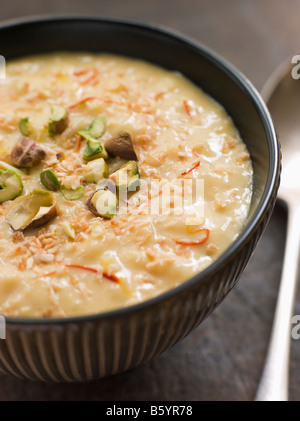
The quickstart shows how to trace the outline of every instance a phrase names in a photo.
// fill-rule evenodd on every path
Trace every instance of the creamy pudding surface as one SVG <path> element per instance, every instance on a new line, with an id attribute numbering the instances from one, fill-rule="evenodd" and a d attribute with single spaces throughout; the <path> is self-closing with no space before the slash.
<path id="1" fill-rule="evenodd" d="M 53 317 L 93 314 L 124 307 L 146 300 L 177 286 L 203 270 L 216 260 L 241 232 L 248 213 L 252 195 L 252 167 L 249 154 L 230 116 L 218 103 L 182 75 L 139 60 L 104 54 L 76 53 L 57 53 L 23 58 L 7 63 L 7 78 L 0 83 L 0 314 L 12 316 Z M 201 194 L 195 195 L 196 184 Z"/>

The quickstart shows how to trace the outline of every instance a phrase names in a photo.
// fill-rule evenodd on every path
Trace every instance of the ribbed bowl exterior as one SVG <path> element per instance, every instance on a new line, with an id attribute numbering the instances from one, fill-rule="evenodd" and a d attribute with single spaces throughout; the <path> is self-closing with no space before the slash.
<path id="1" fill-rule="evenodd" d="M 274 206 L 276 195 L 274 191 L 274 197 L 259 224 L 248 240 L 225 266 L 220 268 L 208 279 L 187 289 L 163 302 L 126 314 L 126 317 L 119 316 L 78 323 L 59 323 L 46 325 L 9 323 L 7 326 L 6 339 L 1 341 L 0 352 L 0 371 L 17 377 L 43 381 L 58 382 L 65 382 L 84 381 L 104 377 L 124 371 L 145 362 L 173 345 L 189 333 L 204 320 L 225 297 L 235 284 L 246 265 L 268 221 Z"/>
<path id="2" fill-rule="evenodd" d="M 236 120 L 249 149 L 254 167 L 254 197 L 247 227 L 236 242 L 207 270 L 170 292 L 137 306 L 96 316 L 51 320 L 7 318 L 5 340 L 0 340 L 0 372 L 26 379 L 55 382 L 77 382 L 100 378 L 124 371 L 147 361 L 173 345 L 184 337 L 203 321 L 225 297 L 234 286 L 247 263 L 271 215 L 276 199 L 279 184 L 280 162 L 277 139 L 268 112 L 255 90 L 246 79 L 213 53 L 177 35 L 148 26 L 93 18 L 88 19 L 50 18 L 1 26 L 0 50 L 9 57 L 23 55 L 22 47 L 27 44 L 31 54 L 46 46 L 49 51 L 64 44 L 66 50 L 83 48 L 93 40 L 98 39 L 108 48 L 125 54 L 127 49 L 135 48 L 135 52 L 143 57 L 163 64 L 173 69 L 175 58 L 182 67 L 182 73 L 189 75 L 198 83 L 211 89 L 212 95 L 219 100 Z M 100 48 L 98 42 L 92 47 L 96 52 Z M 120 44 L 120 36 L 124 42 Z M 67 30 L 68 36 L 63 37 Z"/>

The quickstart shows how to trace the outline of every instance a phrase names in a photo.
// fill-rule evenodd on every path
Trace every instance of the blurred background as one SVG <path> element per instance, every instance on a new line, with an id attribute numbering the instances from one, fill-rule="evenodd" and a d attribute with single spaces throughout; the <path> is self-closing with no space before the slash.
<path id="1" fill-rule="evenodd" d="M 160 356 L 140 367 L 125 373 L 90 383 L 70 385 L 66 384 L 56 385 L 29 382 L 0 375 L 0 400 L 137 400 L 182 400 L 206 401 L 211 400 L 239 401 L 253 399 L 260 376 L 270 332 L 280 277 L 285 236 L 286 216 L 284 209 L 277 205 L 270 222 L 252 258 L 238 284 L 216 311 L 191 334 L 180 343 Z M 291 54 L 300 54 L 299 34 L 300 0 L 179 0 L 144 1 L 140 0 L 54 0 L 49 1 L 29 0 L 22 2 L 16 0 L 0 1 L 0 21 L 39 14 L 73 14 L 124 18 L 166 26 L 180 32 L 213 49 L 243 72 L 259 90 L 277 66 Z M 290 400 L 300 400 L 300 379 L 298 375 L 300 367 L 300 341 L 294 341 L 292 345 L 290 377 Z M 300 295 L 299 293 L 294 314 L 300 314 Z"/>

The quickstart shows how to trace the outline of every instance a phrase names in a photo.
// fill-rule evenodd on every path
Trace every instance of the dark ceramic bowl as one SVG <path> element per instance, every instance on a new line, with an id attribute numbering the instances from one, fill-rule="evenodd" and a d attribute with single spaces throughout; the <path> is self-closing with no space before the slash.
<path id="1" fill-rule="evenodd" d="M 180 35 L 156 27 L 124 21 L 98 18 L 45 18 L 5 23 L 0 26 L 0 54 L 9 59 L 35 53 L 43 53 L 57 50 L 107 52 L 126 55 L 144 59 L 170 69 L 180 71 L 223 105 L 232 117 L 251 155 L 254 169 L 254 192 L 249 215 L 245 227 L 236 240 L 211 266 L 183 284 L 157 297 L 137 305 L 97 315 L 59 319 L 35 319 L 6 317 L 6 340 L 0 340 L 0 371 L 22 378 L 60 382 L 82 381 L 99 378 L 127 370 L 146 361 L 170 347 L 185 336 L 207 317 L 232 289 L 246 265 L 272 213 L 279 182 L 280 166 L 280 153 L 273 125 L 267 110 L 260 96 L 246 78 L 213 52 Z"/>

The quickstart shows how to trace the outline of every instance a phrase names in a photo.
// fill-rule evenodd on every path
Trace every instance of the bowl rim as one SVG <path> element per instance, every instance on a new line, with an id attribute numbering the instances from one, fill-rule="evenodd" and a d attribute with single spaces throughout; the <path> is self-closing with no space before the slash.
<path id="1" fill-rule="evenodd" d="M 202 56 L 221 70 L 226 73 L 237 86 L 246 93 L 254 105 L 264 128 L 268 142 L 269 152 L 269 169 L 267 178 L 261 198 L 254 213 L 237 237 L 219 257 L 205 269 L 177 286 L 159 295 L 139 303 L 98 313 L 61 317 L 46 318 L 38 317 L 23 317 L 4 316 L 7 325 L 42 325 L 73 324 L 97 321 L 123 316 L 129 313 L 134 313 L 156 305 L 177 295 L 202 281 L 229 260 L 248 239 L 263 216 L 268 207 L 278 183 L 280 172 L 280 155 L 279 144 L 274 126 L 268 109 L 258 91 L 245 75 L 215 51 L 190 37 L 178 31 L 159 24 L 145 23 L 131 19 L 112 17 L 69 14 L 54 14 L 50 15 L 38 15 L 6 20 L 0 23 L 0 31 L 11 28 L 39 24 L 78 22 L 111 24 L 146 31 L 152 33 L 158 32 L 163 36 L 171 38 L 180 42 L 201 52 Z"/>

